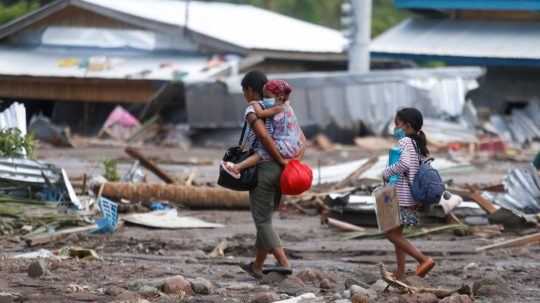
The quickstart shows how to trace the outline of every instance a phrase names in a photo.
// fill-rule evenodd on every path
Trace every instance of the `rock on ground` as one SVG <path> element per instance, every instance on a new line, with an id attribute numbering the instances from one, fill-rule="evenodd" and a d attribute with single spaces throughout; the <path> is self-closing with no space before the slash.
<path id="1" fill-rule="evenodd" d="M 251 303 L 269 303 L 274 302 L 280 300 L 280 296 L 278 294 L 271 292 L 263 292 L 255 295 L 255 296 L 251 301 Z"/>
<path id="2" fill-rule="evenodd" d="M 194 293 L 193 292 L 191 285 L 183 276 L 179 275 L 172 277 L 165 280 L 162 288 L 164 293 L 169 294 L 184 294 L 190 296 Z"/>
<path id="3" fill-rule="evenodd" d="M 430 293 L 422 293 L 418 294 L 411 294 L 401 295 L 399 299 L 399 303 L 437 303 L 440 301 L 439 300 L 434 294 Z"/>
<path id="4" fill-rule="evenodd" d="M 349 289 L 351 293 L 352 297 L 353 296 L 357 294 L 362 295 L 369 297 L 372 300 L 376 300 L 378 296 L 376 291 L 372 289 L 366 289 L 360 286 L 356 285 L 352 285 Z"/>
<path id="5" fill-rule="evenodd" d="M 358 293 L 352 296 L 351 301 L 353 303 L 367 303 L 369 302 L 369 298 L 366 294 L 362 294 Z"/>
<path id="6" fill-rule="evenodd" d="M 380 293 L 384 291 L 388 285 L 389 284 L 382 280 L 377 280 L 374 284 L 370 286 L 370 289 L 375 291 L 376 293 Z"/>
<path id="7" fill-rule="evenodd" d="M 288 278 L 282 281 L 277 287 L 279 291 L 279 292 L 289 294 L 287 295 L 296 296 L 302 294 L 306 292 L 306 286 L 302 280 L 296 277 L 288 277 Z"/>
<path id="8" fill-rule="evenodd" d="M 506 282 L 503 278 L 496 274 L 492 274 L 488 276 L 473 283 L 473 292 L 475 296 L 494 297 L 500 296 L 501 297 L 507 297 L 511 295 L 511 291 L 508 286 Z"/>
<path id="9" fill-rule="evenodd" d="M 336 288 L 336 283 L 333 282 L 328 279 L 324 278 L 320 283 L 319 287 L 323 290 L 328 290 Z"/>
<path id="10" fill-rule="evenodd" d="M 473 303 L 473 301 L 469 296 L 465 295 L 454 294 L 454 295 L 445 298 L 439 301 L 439 303 Z"/>
<path id="11" fill-rule="evenodd" d="M 47 261 L 43 259 L 39 259 L 31 263 L 29 267 L 28 268 L 28 275 L 32 278 L 38 278 L 46 274 L 48 270 L 47 267 Z"/>
<path id="12" fill-rule="evenodd" d="M 207 295 L 208 295 L 212 293 L 214 289 L 214 285 L 209 281 L 203 278 L 196 278 L 198 279 L 191 280 L 191 286 L 193 290 L 196 294 Z"/>

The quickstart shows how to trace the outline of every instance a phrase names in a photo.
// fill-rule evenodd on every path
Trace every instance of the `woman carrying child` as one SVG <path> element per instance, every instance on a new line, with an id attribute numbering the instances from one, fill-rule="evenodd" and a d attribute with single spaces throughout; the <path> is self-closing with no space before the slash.
<path id="1" fill-rule="evenodd" d="M 256 278 L 263 278 L 263 266 L 266 258 L 269 253 L 273 254 L 282 269 L 290 273 L 290 265 L 278 234 L 274 231 L 272 223 L 272 215 L 274 210 L 281 201 L 280 179 L 283 168 L 289 162 L 282 155 L 275 131 L 280 127 L 273 122 L 280 113 L 273 114 L 273 118 L 262 119 L 258 114 L 265 115 L 258 107 L 263 106 L 264 87 L 268 88 L 270 96 L 275 98 L 278 106 L 285 101 L 290 93 L 290 86 L 288 93 L 286 89 L 275 90 L 270 86 L 266 87 L 267 79 L 265 75 L 258 71 L 252 71 L 245 75 L 241 83 L 245 100 L 250 104 L 245 112 L 245 119 L 250 128 L 246 145 L 255 151 L 254 156 L 235 169 L 230 163 L 222 163 L 223 167 L 228 169 L 231 174 L 240 173 L 242 169 L 253 165 L 257 165 L 257 186 L 249 192 L 250 208 L 257 232 L 255 246 L 256 251 L 255 262 L 240 265 L 246 272 Z M 297 157 L 302 157 L 306 145 L 304 143 L 297 152 Z M 283 107 L 283 114 L 288 109 Z M 287 124 L 292 127 L 295 123 Z"/>

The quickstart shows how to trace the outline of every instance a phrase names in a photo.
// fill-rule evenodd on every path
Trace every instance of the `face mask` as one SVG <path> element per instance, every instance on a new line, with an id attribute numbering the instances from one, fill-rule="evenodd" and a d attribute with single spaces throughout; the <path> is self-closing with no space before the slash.
<path id="1" fill-rule="evenodd" d="M 273 98 L 263 98 L 263 103 L 266 108 L 272 107 L 275 103 L 275 99 Z"/>
<path id="2" fill-rule="evenodd" d="M 400 140 L 406 136 L 405 131 L 401 128 L 396 127 L 395 129 L 394 127 L 394 131 L 393 135 L 396 140 Z"/>

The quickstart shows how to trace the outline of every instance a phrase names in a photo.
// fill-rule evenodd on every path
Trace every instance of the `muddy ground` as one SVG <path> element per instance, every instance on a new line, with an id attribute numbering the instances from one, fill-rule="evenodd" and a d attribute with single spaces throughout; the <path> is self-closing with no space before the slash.
<path id="1" fill-rule="evenodd" d="M 25 302 L 135 302 L 142 298 L 152 302 L 250 302 L 261 293 L 268 292 L 281 299 L 311 291 L 324 300 L 315 302 L 334 302 L 339 299 L 346 299 L 344 292 L 351 283 L 368 288 L 380 278 L 377 264 L 382 262 L 392 271 L 395 265 L 392 246 L 386 240 L 340 240 L 338 231 L 321 225 L 319 217 L 310 217 L 289 211 L 286 217 L 274 216 L 276 228 L 282 238 L 294 270 L 293 277 L 280 282 L 275 274 L 261 284 L 238 268 L 238 263 L 252 261 L 255 229 L 248 211 L 199 211 L 179 210 L 179 214 L 224 224 L 225 228 L 209 230 L 159 230 L 126 225 L 112 235 L 75 235 L 45 246 L 30 249 L 17 239 L 5 238 L 0 240 L 4 257 L 0 260 L 0 292 L 19 293 Z M 507 232 L 495 239 L 485 239 L 473 236 L 456 236 L 452 232 L 415 239 L 414 243 L 437 261 L 437 266 L 431 274 L 423 280 L 412 277 L 408 281 L 415 285 L 451 288 L 478 282 L 476 302 L 540 302 L 540 245 L 475 253 L 476 247 L 531 231 L 523 231 Z M 121 148 L 100 148 L 68 149 L 41 148 L 39 157 L 64 167 L 71 177 L 101 172 L 100 161 L 124 156 Z M 67 246 L 77 246 L 94 249 L 103 260 L 51 259 L 48 263 L 48 273 L 38 278 L 29 277 L 28 268 L 32 260 L 13 260 L 8 256 L 41 248 L 58 249 Z M 203 278 L 213 284 L 210 294 L 198 294 L 182 299 L 172 296 L 160 296 L 151 289 L 141 287 L 153 279 L 163 279 L 180 274 L 187 279 Z M 457 183 L 477 182 L 486 183 L 499 181 L 506 169 L 516 163 L 491 162 L 479 166 L 475 173 L 457 173 L 453 177 Z M 145 148 L 145 153 L 171 159 L 195 158 L 217 160 L 222 152 L 218 149 L 196 149 L 186 152 L 173 149 Z M 328 164 L 365 157 L 369 155 L 351 147 L 328 153 L 313 151 L 308 152 L 308 162 L 315 166 L 319 163 Z M 162 164 L 165 170 L 176 176 L 187 176 L 193 170 L 197 171 L 197 182 L 211 182 L 215 179 L 216 165 L 199 166 Z M 438 302 L 434 301 L 407 301 L 395 290 L 380 293 L 369 302 Z M 222 240 L 229 241 L 224 257 L 211 258 L 207 255 Z M 408 258 L 408 270 L 412 273 L 416 265 Z M 126 170 L 130 163 L 122 162 L 119 169 Z M 276 261 L 270 257 L 266 263 L 271 264 Z"/>

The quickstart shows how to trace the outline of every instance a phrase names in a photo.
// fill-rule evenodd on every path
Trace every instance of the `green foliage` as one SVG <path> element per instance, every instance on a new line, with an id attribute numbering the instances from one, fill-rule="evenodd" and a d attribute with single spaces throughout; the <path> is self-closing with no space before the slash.
<path id="1" fill-rule="evenodd" d="M 0 3 L 0 24 L 5 23 L 39 8 L 39 2 L 34 0 L 30 1 L 19 1 L 11 5 L 7 5 Z"/>
<path id="2" fill-rule="evenodd" d="M 118 181 L 121 179 L 120 178 L 117 167 L 117 161 L 115 160 L 107 160 L 103 161 L 103 163 L 104 168 L 105 172 L 104 176 L 107 180 L 113 182 Z"/>
<path id="3" fill-rule="evenodd" d="M 31 134 L 27 134 L 26 136 L 22 136 L 21 131 L 16 128 L 9 128 L 0 130 L 0 157 L 13 157 L 20 156 L 22 151 L 24 150 L 29 158 L 33 158 L 34 153 L 35 141 Z"/>
<path id="4" fill-rule="evenodd" d="M 206 1 L 216 1 L 240 4 L 248 4 L 267 9 L 296 18 L 338 29 L 340 28 L 341 8 L 342 0 L 203 0 Z M 393 0 L 373 0 L 372 25 L 372 36 L 376 36 L 410 16 L 409 12 L 402 10 L 397 10 L 394 5 Z M 20 0 L 18 1 L 9 1 L 10 5 L 0 3 L 0 24 L 10 21 L 27 13 L 50 1 L 36 0 Z"/>

